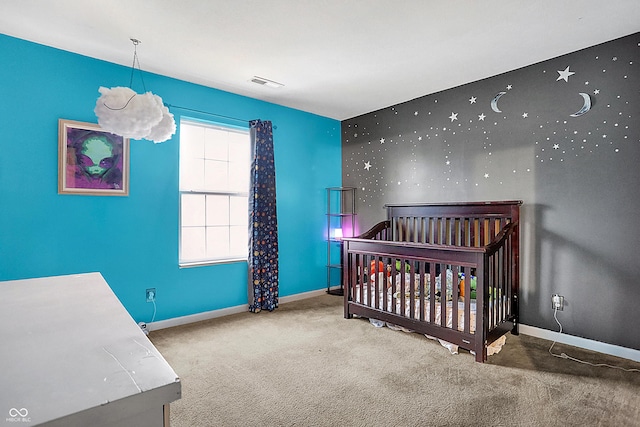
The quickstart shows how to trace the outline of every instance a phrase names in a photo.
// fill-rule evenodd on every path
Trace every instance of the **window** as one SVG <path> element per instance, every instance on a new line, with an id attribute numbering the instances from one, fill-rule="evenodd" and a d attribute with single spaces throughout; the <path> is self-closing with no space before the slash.
<path id="1" fill-rule="evenodd" d="M 250 140 L 248 131 L 183 120 L 180 124 L 180 236 L 179 262 L 181 266 L 230 261 L 246 260 L 248 244 L 248 194 L 250 182 Z"/>

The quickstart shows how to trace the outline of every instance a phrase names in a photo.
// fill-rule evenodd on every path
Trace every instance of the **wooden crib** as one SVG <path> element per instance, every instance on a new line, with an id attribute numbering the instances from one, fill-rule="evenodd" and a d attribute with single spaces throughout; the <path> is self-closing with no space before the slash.
<path id="1" fill-rule="evenodd" d="M 355 315 L 379 320 L 443 340 L 475 353 L 475 361 L 482 362 L 487 359 L 487 346 L 506 333 L 518 334 L 519 250 L 519 209 L 522 201 L 496 201 L 434 204 L 386 205 L 387 220 L 379 223 L 362 235 L 352 238 L 344 238 L 342 262 L 344 291 L 344 316 L 349 319 Z"/>

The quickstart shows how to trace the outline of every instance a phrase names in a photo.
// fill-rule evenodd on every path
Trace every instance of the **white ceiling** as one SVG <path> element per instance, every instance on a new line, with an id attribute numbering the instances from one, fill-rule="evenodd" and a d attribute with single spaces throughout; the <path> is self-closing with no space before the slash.
<path id="1" fill-rule="evenodd" d="M 142 42 L 137 48 L 141 69 L 341 120 L 349 118 L 435 92 L 502 73 L 640 31 L 640 0 L 484 0 L 102 0 L 0 0 L 0 33 L 131 67 L 133 56 L 132 37 Z M 284 87 L 275 89 L 257 85 L 248 81 L 255 75 L 283 83 Z"/>

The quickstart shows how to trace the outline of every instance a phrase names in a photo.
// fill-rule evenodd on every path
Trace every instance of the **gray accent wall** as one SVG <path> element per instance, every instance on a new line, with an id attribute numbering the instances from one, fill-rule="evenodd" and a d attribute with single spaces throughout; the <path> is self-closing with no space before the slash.
<path id="1" fill-rule="evenodd" d="M 640 33 L 635 34 L 493 77 L 412 100 L 342 122 L 343 185 L 356 187 L 357 226 L 361 233 L 385 218 L 386 203 L 468 201 L 522 199 L 521 323 L 557 332 L 550 297 L 555 293 L 565 296 L 565 308 L 557 314 L 564 333 L 610 344 L 640 350 L 640 273 Z"/>

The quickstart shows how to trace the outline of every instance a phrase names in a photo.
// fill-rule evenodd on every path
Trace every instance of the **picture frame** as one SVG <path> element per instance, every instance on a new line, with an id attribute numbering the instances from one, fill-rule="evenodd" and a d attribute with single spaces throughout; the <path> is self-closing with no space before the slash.
<path id="1" fill-rule="evenodd" d="M 58 130 L 58 194 L 113 196 L 129 196 L 129 139 L 103 130 L 98 124 L 88 123 L 64 119 L 59 119 Z"/>

